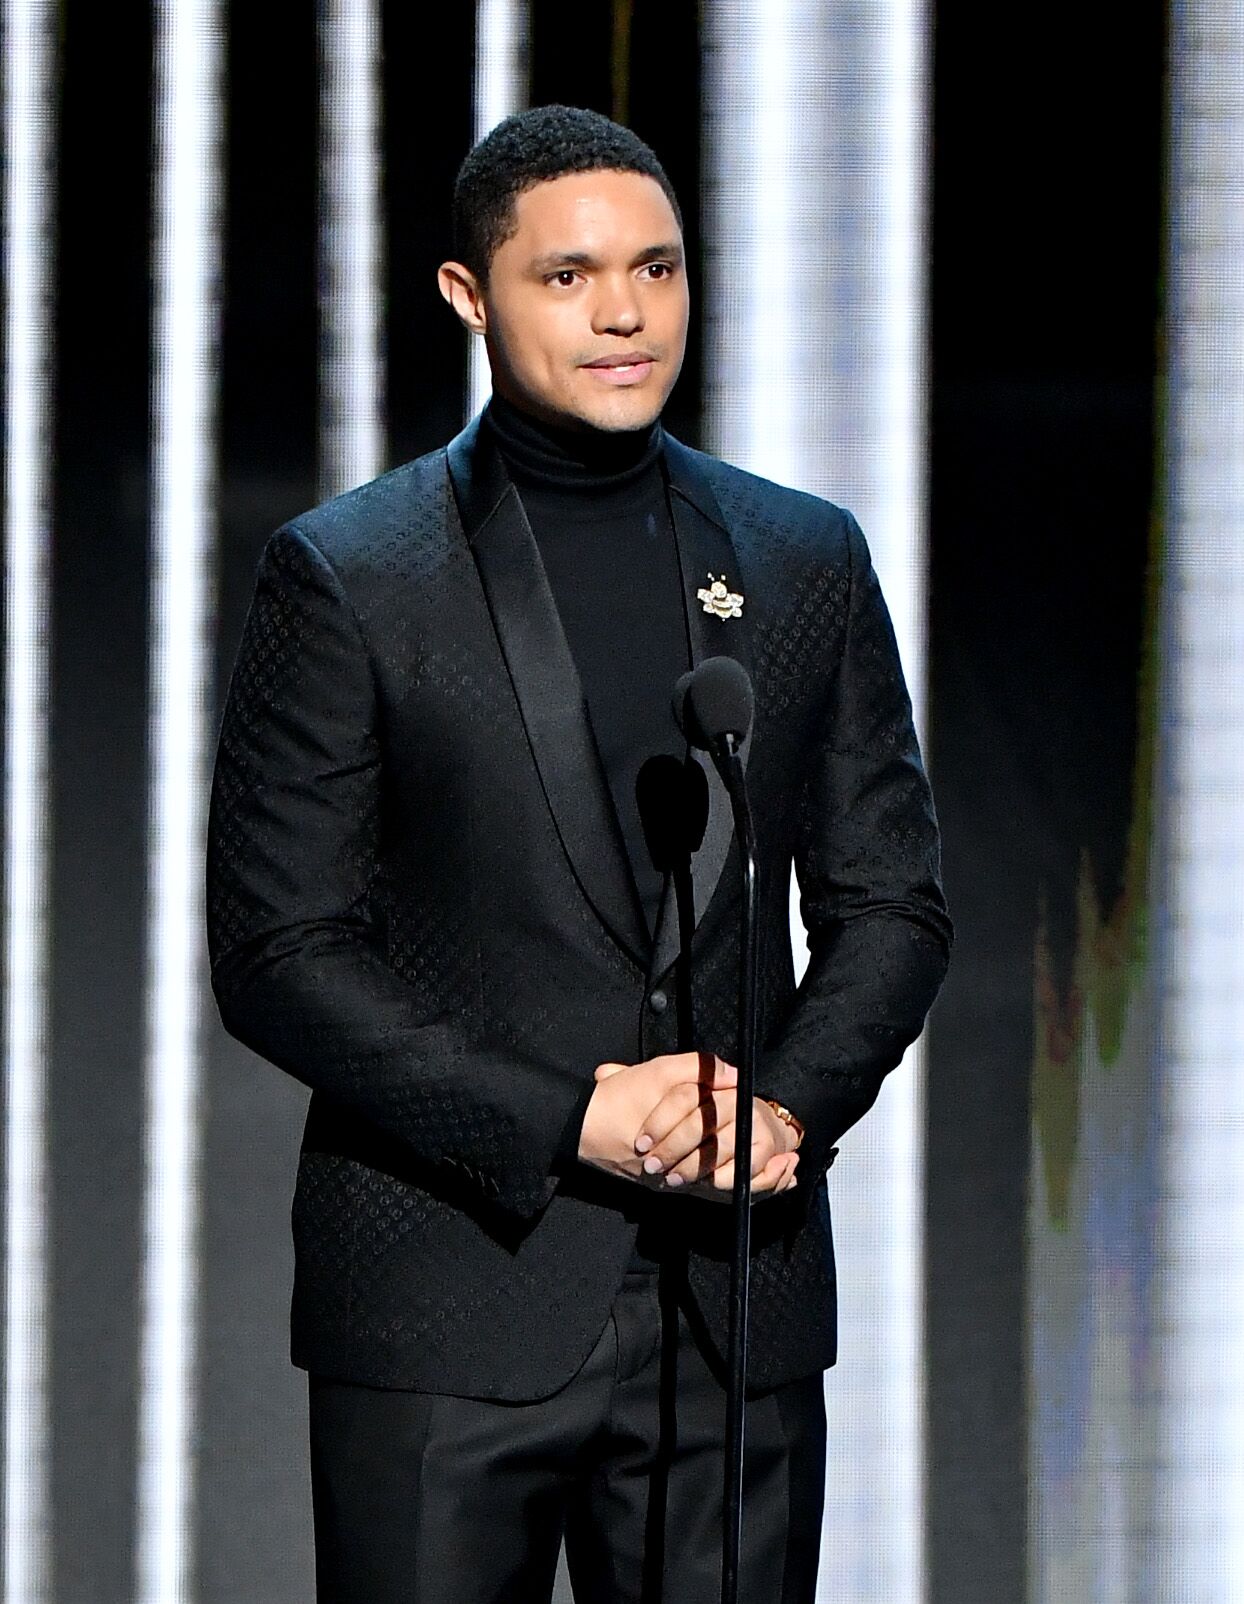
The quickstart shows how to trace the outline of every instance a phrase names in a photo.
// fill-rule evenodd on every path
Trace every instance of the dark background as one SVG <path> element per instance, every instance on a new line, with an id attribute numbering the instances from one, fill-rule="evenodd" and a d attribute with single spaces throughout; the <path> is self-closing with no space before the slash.
<path id="1" fill-rule="evenodd" d="M 946 883 L 959 941 L 929 1032 L 927 1116 L 931 1598 L 938 1604 L 1009 1604 L 1026 1594 L 1025 1256 L 1035 931 L 1042 887 L 1048 903 L 1056 980 L 1070 971 L 1077 871 L 1085 849 L 1104 905 L 1118 895 L 1128 828 L 1153 477 L 1161 249 L 1164 8 L 1152 0 L 1074 5 L 942 0 L 935 6 L 932 171 L 929 700 L 927 753 L 944 833 Z M 53 638 L 52 1382 L 56 1598 L 88 1604 L 131 1597 L 137 1323 L 141 1208 L 148 587 L 152 35 L 147 8 L 64 0 L 58 151 Z M 310 1597 L 302 1378 L 284 1358 L 290 1267 L 287 1222 L 304 1093 L 223 1035 L 211 1020 L 204 1155 L 198 1596 L 269 1603 Z M 280 522 L 317 500 L 316 21 L 310 3 L 229 6 L 226 255 L 223 292 L 217 696 L 223 692 L 263 541 Z M 387 4 L 384 17 L 389 463 L 442 444 L 461 424 L 465 381 L 460 333 L 436 293 L 454 167 L 471 140 L 472 8 Z M 577 12 L 534 0 L 531 96 L 620 111 L 659 151 L 682 198 L 696 261 L 700 39 L 694 6 L 636 0 L 625 108 L 618 105 L 608 6 Z M 698 442 L 701 362 L 698 334 L 666 420 L 681 437 Z"/>
<path id="2" fill-rule="evenodd" d="M 928 1029 L 926 1259 L 931 1437 L 929 1479 L 931 1599 L 954 1604 L 1023 1599 L 1027 1594 L 1026 1252 L 1035 947 L 1040 896 L 1045 893 L 1055 985 L 1066 995 L 1076 938 L 1077 878 L 1083 851 L 1106 912 L 1121 893 L 1136 742 L 1144 594 L 1153 498 L 1163 210 L 1164 7 L 1154 2 L 993 6 L 945 0 L 936 5 L 932 265 L 930 764 L 943 831 L 945 880 L 958 935 L 951 972 Z"/>

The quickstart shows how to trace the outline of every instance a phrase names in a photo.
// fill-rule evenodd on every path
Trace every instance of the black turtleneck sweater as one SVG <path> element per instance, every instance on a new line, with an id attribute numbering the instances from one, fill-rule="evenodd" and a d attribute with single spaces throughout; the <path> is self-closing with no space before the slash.
<path id="1" fill-rule="evenodd" d="M 667 495 L 659 424 L 637 432 L 563 431 L 535 419 L 494 394 L 483 415 L 503 455 L 529 521 L 581 681 L 593 729 L 650 933 L 654 931 L 664 883 L 647 853 L 635 792 L 636 775 L 647 757 L 668 751 L 681 759 L 687 748 L 672 719 L 671 694 L 675 681 L 688 668 L 690 656 L 676 548 Z M 658 1223 L 640 1206 L 641 1228 L 631 1259 L 631 1269 L 652 1272 L 661 1249 Z M 594 1086 L 589 1083 L 561 1138 L 558 1163 L 574 1162 L 584 1112 Z"/>
<path id="2" fill-rule="evenodd" d="M 530 523 L 578 672 L 650 932 L 654 930 L 664 882 L 647 853 L 635 795 L 638 768 L 651 755 L 668 752 L 682 758 L 686 748 L 669 710 L 674 683 L 690 664 L 678 562 L 666 491 L 659 423 L 635 432 L 565 431 L 549 426 L 494 395 L 483 416 L 503 454 Z"/>

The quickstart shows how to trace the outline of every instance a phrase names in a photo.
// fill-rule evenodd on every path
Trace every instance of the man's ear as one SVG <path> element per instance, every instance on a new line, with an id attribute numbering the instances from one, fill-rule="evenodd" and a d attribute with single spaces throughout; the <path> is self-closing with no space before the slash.
<path id="1" fill-rule="evenodd" d="M 461 263 L 449 261 L 442 264 L 438 270 L 438 284 L 442 295 L 456 313 L 466 329 L 471 333 L 484 334 L 486 327 L 486 315 L 482 289 L 476 276 Z"/>

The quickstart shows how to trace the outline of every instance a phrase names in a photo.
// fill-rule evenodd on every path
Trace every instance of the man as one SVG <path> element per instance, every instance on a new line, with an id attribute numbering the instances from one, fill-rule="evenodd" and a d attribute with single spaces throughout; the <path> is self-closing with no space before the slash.
<path id="1" fill-rule="evenodd" d="M 646 762 L 687 756 L 668 709 L 672 684 L 690 663 L 729 653 L 750 669 L 758 701 L 744 755 L 761 844 L 761 1049 L 750 1163 L 755 1194 L 741 1597 L 811 1604 L 824 1488 L 822 1372 L 835 1358 L 835 1291 L 825 1175 L 840 1135 L 865 1112 L 921 1025 L 943 977 L 952 936 L 939 879 L 937 827 L 890 626 L 862 535 L 848 513 L 693 452 L 662 431 L 659 416 L 682 362 L 689 311 L 678 202 L 653 153 L 630 132 L 592 113 L 548 106 L 504 121 L 466 157 L 455 189 L 456 258 L 440 268 L 441 293 L 489 352 L 495 398 L 453 443 L 287 523 L 267 544 L 223 719 L 209 827 L 209 909 L 213 986 L 227 1029 L 313 1089 L 294 1198 L 293 1361 L 308 1370 L 318 1596 L 369 1604 L 548 1600 L 562 1535 L 578 1604 L 717 1598 L 733 1142 L 740 884 L 727 797 L 710 772 L 708 825 L 693 864 L 692 1016 L 679 1022 L 672 995 L 679 927 L 668 875 L 653 864 L 636 787 Z M 791 859 L 798 872 L 812 961 L 795 991 L 786 910 Z"/>

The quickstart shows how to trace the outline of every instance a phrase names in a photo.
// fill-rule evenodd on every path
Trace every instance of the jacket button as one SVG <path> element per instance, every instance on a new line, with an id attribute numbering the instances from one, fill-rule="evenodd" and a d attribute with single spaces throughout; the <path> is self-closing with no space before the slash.
<path id="1" fill-rule="evenodd" d="M 666 1011 L 669 1001 L 667 993 L 660 988 L 652 992 L 648 999 L 648 1005 L 653 1012 L 659 1015 Z"/>

